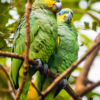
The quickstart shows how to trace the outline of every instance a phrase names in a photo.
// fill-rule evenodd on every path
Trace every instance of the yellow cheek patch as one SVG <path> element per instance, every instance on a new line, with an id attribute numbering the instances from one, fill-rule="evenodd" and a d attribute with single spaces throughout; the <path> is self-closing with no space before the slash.
<path id="1" fill-rule="evenodd" d="M 45 2 L 48 6 L 49 7 L 53 7 L 53 4 L 57 3 L 55 2 L 57 1 L 45 0 Z"/>
<path id="2" fill-rule="evenodd" d="M 58 17 L 58 21 L 63 21 L 64 23 L 64 17 L 67 15 L 65 14 L 62 15 Z"/>
<path id="3" fill-rule="evenodd" d="M 40 27 L 40 25 L 38 25 L 38 30 Z"/>
<path id="4" fill-rule="evenodd" d="M 59 47 L 60 38 L 58 35 L 58 45 Z"/>
<path id="5" fill-rule="evenodd" d="M 73 24 L 73 17 L 71 21 Z"/>

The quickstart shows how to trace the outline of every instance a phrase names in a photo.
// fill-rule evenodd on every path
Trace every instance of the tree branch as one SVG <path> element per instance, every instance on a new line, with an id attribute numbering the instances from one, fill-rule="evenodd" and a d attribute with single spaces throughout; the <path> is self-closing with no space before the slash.
<path id="1" fill-rule="evenodd" d="M 15 99 L 16 100 L 18 100 L 23 90 L 26 79 L 29 65 L 28 62 L 29 64 L 29 56 L 28 58 L 29 53 L 30 41 L 30 25 L 29 18 L 32 6 L 32 0 L 28 0 L 28 4 L 25 15 L 25 19 L 26 23 L 25 21 L 26 33 L 26 39 L 25 44 L 26 42 L 25 53 L 25 57 L 24 61 L 25 59 L 23 66 L 24 67 L 22 81 L 21 79 L 21 84 L 18 91 L 16 96 Z"/>
<path id="2" fill-rule="evenodd" d="M 5 34 L 1 34 L 0 37 L 5 37 L 14 31 L 12 30 L 9 31 Z"/>
<path id="3" fill-rule="evenodd" d="M 3 56 L 8 57 L 15 58 L 19 59 L 24 60 L 24 57 L 13 53 L 11 53 L 0 51 L 0 55 Z M 84 55 L 86 55 L 93 51 L 95 48 L 96 47 L 100 44 L 99 41 L 97 44 L 93 45 L 93 47 L 88 51 L 89 52 Z M 47 74 L 55 78 L 56 78 L 56 75 L 48 69 Z M 31 64 L 38 65 L 38 63 L 36 61 L 29 59 L 29 61 Z M 86 58 L 85 56 L 84 60 Z M 80 59 L 79 62 L 81 61 Z M 68 91 L 67 90 L 67 92 L 68 92 Z M 71 93 L 71 92 L 70 91 L 70 93 Z M 72 96 L 72 95 L 71 94 L 71 96 Z"/>
<path id="4" fill-rule="evenodd" d="M 98 86 L 100 86 L 100 81 L 96 83 L 93 83 L 89 86 L 84 89 L 84 90 L 83 92 L 81 88 L 80 96 L 83 96 L 90 91 Z"/>
<path id="5" fill-rule="evenodd" d="M 24 61 L 24 57 L 20 55 L 13 53 L 6 52 L 0 51 L 0 56 L 13 58 L 19 59 Z M 33 65 L 38 65 L 38 62 L 35 61 L 31 59 L 29 59 L 29 63 Z"/>
<path id="6" fill-rule="evenodd" d="M 24 60 L 24 57 L 20 55 L 17 54 L 14 54 L 15 53 L 3 52 L 3 51 L 0 51 L 0 56 L 4 56 L 4 57 L 11 57 L 11 58 L 16 58 L 16 59 Z M 46 74 L 47 74 L 50 76 L 54 79 L 57 78 L 58 76 L 50 70 L 48 69 L 48 70 Z M 66 86 L 67 88 L 65 88 L 68 93 L 74 98 L 76 96 L 76 93 L 73 91 L 73 93 L 72 93 L 72 89 L 71 90 L 67 90 L 67 88 L 71 88 L 71 87 L 69 87 L 68 85 Z M 35 61 L 31 59 L 29 59 L 29 63 L 35 66 L 35 65 L 38 65 L 38 62 Z M 44 68 L 43 65 L 42 68 Z M 72 96 L 71 94 L 73 94 Z M 74 93 L 74 94 L 73 93 Z"/>
<path id="7" fill-rule="evenodd" d="M 100 44 L 88 57 L 85 62 L 84 66 L 80 73 L 79 77 L 77 79 L 76 83 L 76 87 L 80 85 L 79 84 L 81 84 L 85 86 L 86 86 L 86 85 L 88 81 L 86 80 L 88 80 L 87 76 L 92 64 L 94 60 L 97 55 L 100 48 Z M 92 45 L 92 46 L 100 41 L 100 34 L 99 34 L 94 41 Z M 81 82 L 82 83 L 80 83 L 80 82 Z"/>
<path id="8" fill-rule="evenodd" d="M 3 100 L 1 97 L 0 100 Z"/>
<path id="9" fill-rule="evenodd" d="M 71 73 L 77 66 L 77 65 L 83 61 L 95 48 L 99 45 L 100 45 L 100 41 L 98 42 L 93 44 L 89 50 L 84 54 L 80 60 L 78 60 L 75 62 L 66 70 L 58 77 L 54 80 L 54 81 L 46 90 L 43 94 L 46 95 L 52 91 L 52 90 L 60 81 L 62 79 L 67 75 Z M 100 36 L 100 34 L 99 34 L 97 38 L 99 38 Z"/>
<path id="10" fill-rule="evenodd" d="M 0 89 L 0 93 L 10 93 L 14 91 L 7 89 Z"/>
<path id="11" fill-rule="evenodd" d="M 43 96 L 40 90 L 38 90 L 34 84 L 34 83 L 31 82 L 31 84 L 39 94 L 39 95 Z"/>
<path id="12" fill-rule="evenodd" d="M 73 90 L 69 85 L 68 83 L 67 86 L 63 89 L 67 90 L 67 91 L 71 97 L 75 100 L 82 100 L 78 93 L 75 93 Z"/>
<path id="13" fill-rule="evenodd" d="M 80 93 L 78 94 L 82 96 L 86 94 L 85 93 L 89 92 L 91 89 L 92 88 L 92 89 L 96 87 L 93 87 L 95 84 L 99 84 L 98 83 L 94 83 L 90 81 L 89 80 L 87 77 L 88 74 L 92 64 L 94 60 L 97 55 L 100 48 L 100 44 L 88 57 L 85 62 L 84 66 L 80 73 L 80 74 L 76 80 L 76 83 L 75 92 Z M 92 46 L 100 41 L 100 34 L 99 34 L 94 41 L 92 45 Z M 91 84 L 89 87 L 86 85 Z"/>
<path id="14" fill-rule="evenodd" d="M 14 95 L 16 95 L 16 93 L 14 89 L 14 87 L 10 78 L 10 77 L 7 72 L 5 68 L 0 64 L 0 66 L 6 75 L 9 80 L 9 81 L 12 88 L 12 92 L 13 90 Z"/>

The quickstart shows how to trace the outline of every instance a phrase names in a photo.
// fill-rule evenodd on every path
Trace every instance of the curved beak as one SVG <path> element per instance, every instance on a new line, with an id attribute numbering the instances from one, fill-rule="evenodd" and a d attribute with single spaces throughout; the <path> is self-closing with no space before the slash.
<path id="1" fill-rule="evenodd" d="M 53 12 L 59 12 L 62 8 L 62 4 L 60 0 L 56 0 L 58 1 L 54 4 L 52 8 Z"/>
<path id="2" fill-rule="evenodd" d="M 56 8 L 57 6 L 58 12 L 62 9 L 62 3 L 59 1 L 55 3 Z"/>
<path id="3" fill-rule="evenodd" d="M 71 13 L 70 11 L 67 15 L 66 13 L 66 16 L 64 18 L 65 22 L 70 23 L 71 23 L 72 18 Z"/>

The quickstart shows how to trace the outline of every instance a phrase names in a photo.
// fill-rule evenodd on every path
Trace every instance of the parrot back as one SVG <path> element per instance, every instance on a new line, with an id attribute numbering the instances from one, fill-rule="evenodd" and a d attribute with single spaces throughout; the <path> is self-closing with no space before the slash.
<path id="1" fill-rule="evenodd" d="M 51 55 L 55 53 L 57 40 L 57 33 L 58 35 L 57 28 L 57 23 L 55 15 L 50 11 L 48 10 L 50 9 L 45 9 L 45 6 L 41 4 L 42 5 L 34 5 L 30 15 L 30 41 L 29 58 L 32 59 L 42 59 L 40 60 L 44 63 L 48 63 L 48 61 Z M 25 43 L 24 43 L 26 35 L 25 32 L 25 17 L 23 17 L 23 18 L 19 24 L 16 31 L 14 39 L 13 52 L 24 56 L 25 48 Z M 13 58 L 12 60 L 11 71 L 11 77 L 16 89 L 18 88 L 21 80 L 21 78 L 23 74 L 23 61 L 18 59 Z M 29 70 L 27 79 L 30 80 L 31 80 L 32 76 L 35 72 L 30 67 Z M 18 81 L 19 79 L 19 83 Z M 35 6 L 37 7 L 34 7 Z"/>

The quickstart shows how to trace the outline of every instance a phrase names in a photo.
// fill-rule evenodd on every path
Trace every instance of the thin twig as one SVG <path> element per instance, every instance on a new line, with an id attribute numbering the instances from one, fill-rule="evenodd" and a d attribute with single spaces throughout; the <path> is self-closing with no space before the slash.
<path id="1" fill-rule="evenodd" d="M 46 95 L 52 91 L 52 90 L 60 81 L 62 79 L 67 75 L 71 73 L 77 66 L 79 64 L 93 51 L 99 44 L 100 46 L 100 41 L 97 43 L 93 44 L 93 46 L 84 54 L 80 60 L 78 60 L 75 62 L 66 70 L 58 77 L 56 78 L 52 84 L 48 87 L 44 93 Z"/>
<path id="2" fill-rule="evenodd" d="M 20 55 L 13 53 L 6 52 L 2 51 L 0 51 L 0 56 L 13 58 L 19 59 L 24 61 L 24 57 Z M 29 63 L 34 65 L 38 65 L 38 62 L 35 61 L 31 59 L 29 59 Z"/>
<path id="3" fill-rule="evenodd" d="M 12 88 L 12 90 L 14 94 L 15 96 L 16 94 L 16 93 L 14 89 L 14 87 L 10 78 L 10 77 L 7 72 L 5 68 L 1 65 L 0 66 L 6 75 L 9 80 L 10 84 Z"/>
<path id="4" fill-rule="evenodd" d="M 5 44 L 4 46 L 0 48 L 0 50 L 1 50 L 7 46 Z"/>
<path id="5" fill-rule="evenodd" d="M 9 93 L 13 92 L 13 90 L 5 89 L 0 89 L 0 93 Z"/>
<path id="6" fill-rule="evenodd" d="M 25 57 L 23 67 L 24 67 L 22 81 L 21 79 L 21 84 L 18 91 L 16 96 L 15 99 L 16 100 L 18 100 L 23 90 L 26 79 L 29 65 L 29 56 L 28 58 L 29 53 L 30 41 L 29 43 L 30 39 L 30 25 L 29 18 L 32 6 L 32 0 L 28 0 L 28 3 L 25 15 L 25 19 L 26 23 L 25 21 L 26 33 L 26 39 L 25 44 L 26 42 L 25 53 Z"/>
<path id="7" fill-rule="evenodd" d="M 8 35 L 14 31 L 12 30 L 9 31 L 5 34 L 1 34 L 0 37 L 4 37 Z"/>
<path id="8" fill-rule="evenodd" d="M 14 5 L 5 11 L 1 14 L 0 15 L 0 16 L 5 14 L 7 12 L 13 8 L 17 5 L 18 5 L 19 2 L 21 2 L 21 0 L 19 1 Z"/>
<path id="9" fill-rule="evenodd" d="M 89 86 L 84 89 L 84 91 L 81 91 L 80 96 L 83 96 L 87 93 L 93 89 L 98 86 L 100 86 L 100 81 L 96 83 L 93 83 Z"/>
<path id="10" fill-rule="evenodd" d="M 38 90 L 34 84 L 34 83 L 31 82 L 31 84 L 39 94 L 39 95 L 43 96 L 40 90 Z"/>

